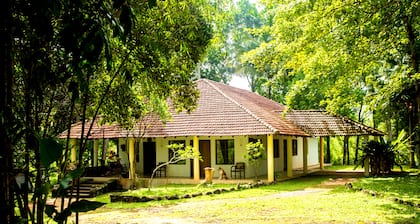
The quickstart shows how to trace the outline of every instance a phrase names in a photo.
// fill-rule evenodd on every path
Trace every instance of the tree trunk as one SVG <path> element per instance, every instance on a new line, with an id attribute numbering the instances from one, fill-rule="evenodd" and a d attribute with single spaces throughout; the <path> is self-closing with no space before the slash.
<path id="1" fill-rule="evenodd" d="M 12 42 L 11 26 L 12 22 L 12 5 L 13 1 L 9 0 L 2 0 L 0 3 L 0 80 L 0 139 L 0 191 L 0 223 L 15 223 L 14 216 L 14 189 L 13 160 L 13 139 L 12 134 L 16 134 L 11 130 L 14 119 L 11 109 L 12 108 L 13 86 Z"/>
<path id="2" fill-rule="evenodd" d="M 414 72 L 407 75 L 410 80 L 412 74 L 419 73 L 419 58 L 417 55 L 418 46 L 416 46 L 417 37 L 414 31 L 413 26 L 414 21 L 412 17 L 404 16 L 402 21 L 404 22 L 408 40 L 408 53 L 410 57 L 411 66 Z M 410 136 L 419 124 L 420 120 L 419 118 L 420 108 L 419 110 L 420 102 L 420 86 L 419 82 L 415 80 L 414 82 L 416 95 L 415 95 L 413 100 L 416 105 L 413 105 L 412 110 L 412 115 L 410 123 L 412 132 L 411 131 Z M 414 136 L 415 140 L 411 141 L 413 145 L 410 155 L 410 167 L 416 167 L 415 158 L 415 154 L 417 154 L 419 160 L 420 158 L 420 145 L 419 147 L 420 139 L 420 134 L 416 133 L 412 136 Z"/>

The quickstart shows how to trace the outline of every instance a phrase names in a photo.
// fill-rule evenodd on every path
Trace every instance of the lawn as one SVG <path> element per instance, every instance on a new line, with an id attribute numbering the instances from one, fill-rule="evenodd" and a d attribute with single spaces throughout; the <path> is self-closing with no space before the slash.
<path id="1" fill-rule="evenodd" d="M 360 188 L 367 189 L 383 194 L 385 197 L 402 199 L 406 201 L 410 201 L 420 205 L 420 176 L 416 175 L 416 176 L 405 175 L 403 176 L 397 176 L 377 177 L 365 178 L 361 179 L 352 185 L 356 188 Z"/>
<path id="2" fill-rule="evenodd" d="M 396 203 L 387 197 L 374 197 L 365 193 L 346 189 L 343 185 L 330 189 L 324 189 L 320 183 L 332 180 L 328 177 L 304 177 L 267 186 L 215 195 L 204 196 L 195 198 L 172 201 L 165 200 L 143 203 L 109 203 L 109 197 L 101 196 L 96 199 L 108 203 L 104 207 L 86 214 L 81 214 L 82 223 L 124 223 L 128 220 L 132 223 L 150 223 L 154 221 L 173 223 L 420 223 L 419 208 L 409 206 Z M 390 177 L 389 182 L 385 182 L 385 178 L 363 178 L 354 184 L 378 190 L 384 184 L 393 186 L 385 189 L 392 192 L 391 196 L 402 196 L 418 200 L 420 187 L 415 181 L 414 177 Z M 176 193 L 177 189 L 184 193 L 189 189 L 193 191 L 207 189 L 203 187 L 180 185 L 170 185 L 153 191 Z M 220 185 L 215 187 L 230 187 L 228 186 Z"/>

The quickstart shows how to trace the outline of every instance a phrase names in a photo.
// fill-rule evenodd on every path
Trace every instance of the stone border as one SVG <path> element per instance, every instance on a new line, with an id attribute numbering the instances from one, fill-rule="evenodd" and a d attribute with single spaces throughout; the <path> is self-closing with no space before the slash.
<path id="1" fill-rule="evenodd" d="M 352 183 L 348 182 L 350 183 L 345 183 L 345 187 L 350 190 L 356 191 L 360 191 L 366 194 L 368 194 L 372 196 L 373 197 L 384 197 L 388 198 L 393 201 L 397 203 L 409 206 L 414 207 L 420 208 L 420 203 L 416 203 L 411 201 L 408 201 L 403 199 L 392 197 L 387 197 L 382 193 L 371 190 L 360 188 L 354 188 L 352 184 Z"/>
<path id="2" fill-rule="evenodd" d="M 207 195 L 209 195 L 225 193 L 229 192 L 242 190 L 255 188 L 268 185 L 262 182 L 258 182 L 258 183 L 251 184 L 253 183 L 243 184 L 237 184 L 236 187 L 226 188 L 220 188 L 209 191 L 203 192 L 198 192 L 189 194 L 185 194 L 181 196 L 177 195 L 155 196 L 136 196 L 116 194 L 112 194 L 110 195 L 110 199 L 111 203 L 114 202 L 125 202 L 129 203 L 138 202 L 147 202 L 152 201 L 169 200 L 173 200 L 186 199 Z"/>

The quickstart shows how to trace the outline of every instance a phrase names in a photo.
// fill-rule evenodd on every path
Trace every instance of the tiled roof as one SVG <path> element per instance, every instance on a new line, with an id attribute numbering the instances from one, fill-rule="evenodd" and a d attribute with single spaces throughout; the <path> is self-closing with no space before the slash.
<path id="1" fill-rule="evenodd" d="M 322 111 L 306 110 L 299 110 L 301 111 L 294 110 L 296 111 L 291 111 L 286 114 L 286 118 L 290 120 L 296 124 L 300 128 L 312 136 L 349 136 L 366 135 L 381 136 L 385 134 L 375 129 L 352 120 L 345 117 L 335 116 Z"/>
<path id="2" fill-rule="evenodd" d="M 309 121 L 303 119 L 302 114 L 296 113 L 289 113 L 287 117 L 283 117 L 284 106 L 278 103 L 246 90 L 241 89 L 205 79 L 197 80 L 197 87 L 200 93 L 197 109 L 189 114 L 185 112 L 177 113 L 173 112 L 172 120 L 164 124 L 155 116 L 148 116 L 132 130 L 124 130 L 118 125 L 106 125 L 100 126 L 95 122 L 88 138 L 113 138 L 133 136 L 152 137 L 191 136 L 222 136 L 275 134 L 297 136 L 321 136 L 326 133 L 334 133 L 329 129 L 323 131 L 317 130 L 327 126 L 320 126 L 316 123 L 307 125 Z M 80 122 L 72 126 L 70 138 L 80 138 L 81 126 Z M 355 128 L 353 132 L 344 132 L 359 134 L 356 130 L 366 130 Z M 353 123 L 349 126 L 362 127 L 357 123 Z M 65 138 L 67 132 L 64 132 L 59 136 Z M 322 123 L 322 119 L 319 118 L 314 120 Z M 339 127 L 336 121 L 335 126 Z"/>

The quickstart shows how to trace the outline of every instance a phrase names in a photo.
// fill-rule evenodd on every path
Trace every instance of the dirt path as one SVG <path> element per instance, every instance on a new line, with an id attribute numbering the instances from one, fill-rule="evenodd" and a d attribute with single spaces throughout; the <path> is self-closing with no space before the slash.
<path id="1" fill-rule="evenodd" d="M 339 178 L 337 179 L 331 179 L 321 184 L 302 190 L 286 192 L 282 192 L 256 197 L 239 198 L 231 199 L 220 199 L 196 201 L 188 201 L 173 205 L 157 207 L 142 208 L 127 210 L 111 210 L 99 213 L 93 213 L 81 214 L 79 218 L 80 223 L 89 223 L 93 224 L 106 223 L 131 223 L 160 224 L 179 224 L 202 223 L 208 223 L 209 221 L 202 217 L 177 217 L 177 214 L 183 213 L 187 211 L 194 211 L 209 210 L 209 208 L 217 208 L 221 205 L 232 204 L 230 205 L 238 204 L 242 202 L 251 203 L 254 201 L 270 200 L 288 197 L 301 196 L 326 192 L 337 186 L 342 185 L 347 182 L 351 182 L 355 180 L 351 178 Z M 216 221 L 216 223 L 224 223 L 221 219 L 220 222 Z M 210 222 L 215 223 L 215 219 Z M 215 211 L 216 213 L 220 211 Z"/>

